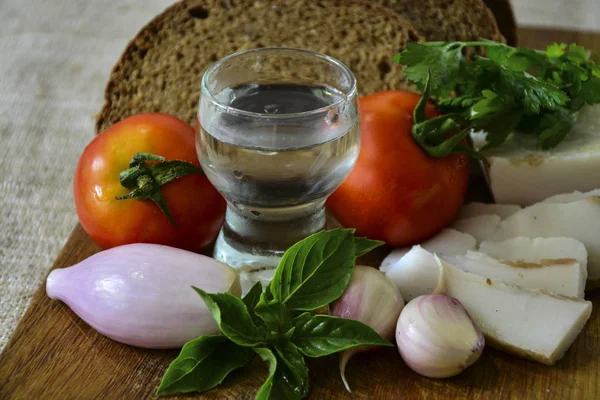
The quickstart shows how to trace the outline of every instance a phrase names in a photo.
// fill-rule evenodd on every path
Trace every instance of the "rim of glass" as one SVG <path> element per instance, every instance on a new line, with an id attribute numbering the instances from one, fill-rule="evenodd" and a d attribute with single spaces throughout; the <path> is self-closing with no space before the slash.
<path id="1" fill-rule="evenodd" d="M 265 47 L 246 50 L 234 53 L 222 58 L 210 66 L 203 75 L 201 82 L 201 96 L 206 98 L 218 107 L 228 113 L 235 114 L 261 119 L 278 119 L 297 118 L 327 112 L 333 107 L 343 104 L 356 95 L 356 78 L 350 69 L 342 62 L 330 56 L 314 51 L 302 48 L 284 47 Z M 270 114 L 247 111 L 224 104 L 216 99 L 213 93 L 208 86 L 208 79 L 209 75 L 225 62 L 237 57 L 249 54 L 276 50 L 281 50 L 298 52 L 311 55 L 321 59 L 341 69 L 349 78 L 349 90 L 346 92 L 342 92 L 343 96 L 338 100 L 328 105 L 312 110 L 294 113 L 280 114 Z"/>

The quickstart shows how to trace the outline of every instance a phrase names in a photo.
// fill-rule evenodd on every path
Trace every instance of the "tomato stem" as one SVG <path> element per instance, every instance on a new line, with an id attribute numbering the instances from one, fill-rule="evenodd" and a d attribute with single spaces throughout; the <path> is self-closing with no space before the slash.
<path id="1" fill-rule="evenodd" d="M 178 225 L 174 219 L 160 190 L 161 186 L 178 178 L 191 174 L 199 174 L 204 175 L 203 171 L 200 167 L 184 161 L 177 160 L 165 161 L 164 157 L 149 153 L 143 153 L 139 152 L 134 155 L 129 164 L 130 168 L 121 172 L 119 175 L 121 185 L 126 188 L 131 190 L 128 194 L 116 197 L 117 200 L 135 199 L 140 200 L 149 200 L 155 203 L 170 221 L 179 229 Z M 148 165 L 147 161 L 156 162 Z"/>

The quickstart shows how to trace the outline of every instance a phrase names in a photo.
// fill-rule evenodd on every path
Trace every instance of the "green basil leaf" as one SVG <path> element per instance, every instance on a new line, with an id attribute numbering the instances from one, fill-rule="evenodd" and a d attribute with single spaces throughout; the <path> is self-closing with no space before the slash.
<path id="1" fill-rule="evenodd" d="M 209 390 L 220 384 L 229 373 L 247 364 L 255 354 L 252 349 L 236 345 L 223 335 L 213 335 L 211 336 L 202 336 L 187 343 L 183 347 L 179 355 L 170 365 L 166 372 L 156 393 L 158 395 L 166 395 L 176 393 L 201 392 Z"/>
<path id="2" fill-rule="evenodd" d="M 279 360 L 279 364 L 283 364 L 286 368 L 281 368 L 282 378 L 287 382 L 287 386 L 292 389 L 293 393 L 298 395 L 302 398 L 308 394 L 309 386 L 308 370 L 303 356 L 294 344 L 288 340 L 278 342 L 275 346 L 276 353 Z M 275 378 L 277 379 L 277 374 Z"/>
<path id="3" fill-rule="evenodd" d="M 251 315 L 254 311 L 254 310 L 260 299 L 260 297 L 263 292 L 261 283 L 257 282 L 246 294 L 242 299 L 243 302 L 248 310 Z"/>
<path id="4" fill-rule="evenodd" d="M 260 299 L 260 297 L 263 292 L 261 283 L 257 282 L 248 292 L 242 299 L 243 302 L 246 306 L 250 314 L 252 319 L 257 326 L 264 325 L 263 320 L 257 316 L 254 311 Z"/>
<path id="5" fill-rule="evenodd" d="M 312 314 L 309 312 L 304 312 L 293 319 L 292 322 L 293 326 L 297 329 L 304 326 L 312 318 Z"/>
<path id="6" fill-rule="evenodd" d="M 217 323 L 222 333 L 235 343 L 241 346 L 245 346 L 252 347 L 265 345 L 269 337 L 265 329 L 256 325 L 242 300 L 228 293 L 207 293 L 201 289 L 194 287 L 192 288 L 201 296 L 210 312 Z"/>
<path id="7" fill-rule="evenodd" d="M 295 328 L 293 325 L 287 332 L 283 333 L 282 337 L 287 340 L 290 341 L 291 341 L 291 337 L 293 334 L 295 330 Z"/>
<path id="8" fill-rule="evenodd" d="M 304 314 L 296 318 L 295 323 L 296 328 L 291 339 L 301 353 L 309 357 L 321 357 L 355 347 L 367 345 L 372 346 L 394 346 L 389 342 L 382 338 L 370 327 L 356 320 L 347 319 L 324 315 L 318 315 L 312 316 L 309 320 Z"/>
<path id="9" fill-rule="evenodd" d="M 300 399 L 306 395 L 308 391 L 308 382 L 305 387 L 301 387 L 295 377 L 304 375 L 298 370 L 295 375 L 287 365 L 297 365 L 285 350 L 283 358 L 281 355 L 283 353 L 279 350 L 273 351 L 267 348 L 255 348 L 254 350 L 269 366 L 269 376 L 259 391 L 256 396 L 256 400 L 277 400 L 284 399 L 295 400 Z M 308 375 L 308 370 L 306 369 L 306 378 Z M 303 356 L 299 355 L 300 359 Z"/>
<path id="10" fill-rule="evenodd" d="M 354 237 L 355 251 L 355 257 L 357 258 L 384 244 L 386 242 L 375 240 L 371 240 L 367 238 L 362 238 Z"/>
<path id="11" fill-rule="evenodd" d="M 268 329 L 279 334 L 284 334 L 292 328 L 292 316 L 290 310 L 284 305 L 277 300 L 273 299 L 269 292 L 263 292 L 255 309 L 256 314 L 265 324 Z"/>
<path id="12" fill-rule="evenodd" d="M 355 260 L 355 243 L 352 229 L 335 229 L 316 233 L 297 243 L 285 252 L 276 270 L 273 278 L 268 288 L 273 298 L 293 310 L 310 311 L 323 307 L 341 296 L 350 281 Z"/>
<path id="13" fill-rule="evenodd" d="M 254 348 L 254 350 L 262 359 L 268 363 L 269 373 L 268 377 L 260 389 L 255 398 L 257 400 L 266 400 L 275 397 L 270 397 L 273 390 L 274 380 L 275 374 L 277 370 L 277 360 L 275 356 L 271 350 L 267 348 L 258 348 Z"/>

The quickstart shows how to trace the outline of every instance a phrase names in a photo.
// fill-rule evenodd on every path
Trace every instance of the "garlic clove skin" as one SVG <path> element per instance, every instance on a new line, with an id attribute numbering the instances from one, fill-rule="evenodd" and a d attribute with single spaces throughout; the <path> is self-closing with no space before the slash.
<path id="1" fill-rule="evenodd" d="M 440 294 L 420 296 L 408 303 L 404 308 L 398 320 L 396 330 L 396 339 L 398 348 L 402 358 L 412 370 L 424 376 L 432 378 L 445 378 L 457 375 L 478 360 L 485 345 L 485 340 L 482 333 L 459 301 L 451 297 Z"/>
<path id="2" fill-rule="evenodd" d="M 476 239 L 465 233 L 452 229 L 446 228 L 431 238 L 419 244 L 414 246 L 397 248 L 393 250 L 385 257 L 378 269 L 386 274 L 391 269 L 395 268 L 396 264 L 402 260 L 406 255 L 418 246 L 431 253 L 435 253 L 442 257 L 448 256 L 463 255 L 469 250 L 475 250 L 477 246 Z"/>
<path id="3" fill-rule="evenodd" d="M 71 267 L 52 270 L 47 279 L 46 288 L 49 298 L 63 301 L 81 318 L 99 333 L 119 342 L 139 347 L 163 349 L 180 347 L 188 341 L 202 335 L 219 333 L 217 324 L 199 296 L 190 286 L 195 286 L 212 293 L 229 292 L 240 297 L 241 288 L 238 274 L 232 268 L 209 257 L 187 251 L 154 244 L 132 244 L 117 247 L 98 253 Z"/>
<path id="4" fill-rule="evenodd" d="M 354 269 L 350 283 L 340 298 L 329 305 L 330 315 L 357 320 L 369 326 L 385 339 L 389 340 L 393 338 L 398 317 L 404 306 L 404 301 L 398 287 L 378 269 L 366 266 L 357 265 Z M 341 353 L 339 366 L 342 379 L 347 390 L 351 391 L 345 377 L 345 367 L 350 358 L 357 353 L 369 350 L 369 346 L 350 349 Z"/>
<path id="5" fill-rule="evenodd" d="M 354 268 L 351 280 L 345 291 L 340 298 L 330 304 L 330 315 L 357 320 L 369 326 L 385 339 L 393 338 L 397 319 L 404 306 L 404 301 L 400 292 L 394 283 L 376 268 L 358 265 Z"/>

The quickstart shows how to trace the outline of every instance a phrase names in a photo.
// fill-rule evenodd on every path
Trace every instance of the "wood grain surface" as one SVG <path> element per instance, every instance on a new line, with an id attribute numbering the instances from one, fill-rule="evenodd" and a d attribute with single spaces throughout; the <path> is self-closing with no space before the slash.
<path id="1" fill-rule="evenodd" d="M 35 295 L 27 311 L 0 357 L 0 399 L 152 399 L 164 372 L 178 351 L 149 351 L 120 344 L 98 334 L 61 303 L 47 298 L 43 285 Z M 486 399 L 599 399 L 600 394 L 600 290 L 587 296 L 594 304 L 592 316 L 585 329 L 562 360 L 551 367 L 524 360 L 488 347 L 477 363 L 456 378 L 437 380 L 424 378 L 409 370 L 403 363 L 397 351 L 393 347 L 355 356 L 348 365 L 347 377 L 354 390 L 353 395 L 346 393 L 339 377 L 336 356 L 309 361 L 311 390 L 310 399 L 354 398 L 359 399 L 446 399 L 455 398 Z M 173 397 L 178 398 L 229 399 L 252 399 L 266 376 L 266 367 L 256 358 L 251 364 L 231 374 L 219 388 L 201 395 Z M 541 47 L 553 41 L 572 41 L 600 51 L 600 35 L 593 34 L 521 28 L 519 32 L 520 44 L 532 47 Z M 67 268 L 100 250 L 78 225 L 52 268 Z M 375 263 L 383 254 L 375 254 L 369 263 Z"/>

